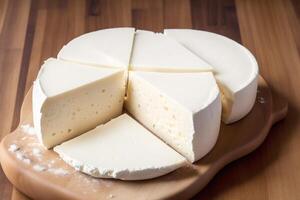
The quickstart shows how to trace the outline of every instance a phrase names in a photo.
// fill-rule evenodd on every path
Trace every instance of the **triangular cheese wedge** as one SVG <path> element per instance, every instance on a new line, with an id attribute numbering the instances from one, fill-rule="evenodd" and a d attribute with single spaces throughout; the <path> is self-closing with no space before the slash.
<path id="1" fill-rule="evenodd" d="M 168 146 L 128 115 L 124 114 L 107 123 L 62 144 L 54 148 L 54 151 L 56 151 L 64 161 L 79 170 L 94 177 L 109 178 L 113 178 L 125 180 L 140 180 L 154 178 L 168 173 L 182 166 L 187 160 Z"/>
<path id="2" fill-rule="evenodd" d="M 133 43 L 135 28 L 110 28 L 88 33 L 80 36 L 72 40 L 66 45 L 62 48 L 58 54 L 58 58 L 64 60 L 86 64 L 105 67 L 128 68 Z"/>
<path id="3" fill-rule="evenodd" d="M 200 57 L 207 61 L 214 69 L 216 77 L 223 94 L 223 114 L 222 118 L 225 123 L 232 123 L 246 116 L 253 107 L 256 98 L 258 71 L 258 66 L 254 57 L 247 49 L 236 42 L 230 39 L 220 35 L 204 31 L 180 29 L 166 29 L 164 32 L 166 35 L 175 39 Z"/>
<path id="4" fill-rule="evenodd" d="M 203 60 L 198 57 L 184 47 L 176 41 L 160 33 L 156 33 L 148 31 L 137 31 L 135 37 L 132 55 L 130 63 L 130 69 L 137 71 L 148 71 L 165 72 L 169 71 L 176 72 L 189 72 L 210 71 L 212 70 L 211 66 Z"/>
<path id="5" fill-rule="evenodd" d="M 125 89 L 125 76 L 123 70 L 92 67 L 58 60 L 53 58 L 47 60 L 42 67 L 33 86 L 33 112 L 34 124 L 38 137 L 45 147 L 50 148 L 66 140 L 74 137 L 97 126 L 98 124 L 103 123 L 121 114 Z"/>
<path id="6" fill-rule="evenodd" d="M 221 113 L 221 102 L 219 90 L 212 73 L 208 72 L 198 73 L 167 73 L 145 72 L 130 72 L 125 107 L 137 120 L 190 161 L 193 162 L 199 159 L 208 153 L 212 148 L 216 142 L 219 132 Z"/>

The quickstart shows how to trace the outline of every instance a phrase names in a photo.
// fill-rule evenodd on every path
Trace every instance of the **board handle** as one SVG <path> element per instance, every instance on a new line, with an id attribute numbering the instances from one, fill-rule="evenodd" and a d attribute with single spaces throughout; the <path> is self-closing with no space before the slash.
<path id="1" fill-rule="evenodd" d="M 275 92 L 272 91 L 272 101 L 273 99 L 272 106 L 272 111 L 273 109 L 272 116 L 272 124 L 274 124 L 285 118 L 287 114 L 288 110 L 288 103 L 286 99 L 285 99 L 280 95 Z"/>

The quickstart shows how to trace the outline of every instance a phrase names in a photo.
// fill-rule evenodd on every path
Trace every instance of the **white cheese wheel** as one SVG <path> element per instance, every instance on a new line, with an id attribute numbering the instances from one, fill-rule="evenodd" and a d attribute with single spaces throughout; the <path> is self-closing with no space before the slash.
<path id="1" fill-rule="evenodd" d="M 58 54 L 58 58 L 64 60 L 76 62 L 86 64 L 105 67 L 126 68 L 128 67 L 131 54 L 135 30 L 134 28 L 110 28 L 88 33 L 80 36 L 72 40 L 66 45 L 62 48 Z"/>
<path id="2" fill-rule="evenodd" d="M 96 128 L 84 134 L 55 147 L 54 149 L 64 161 L 79 170 L 94 177 L 109 178 L 113 178 L 125 180 L 140 180 L 154 178 L 168 173 L 180 167 L 185 164 L 186 160 L 179 154 L 138 123 L 127 114 L 123 114 L 107 123 Z"/>
<path id="3" fill-rule="evenodd" d="M 123 70 L 115 69 L 110 69 L 94 67 L 71 63 L 51 58 L 44 63 L 33 86 L 33 118 L 34 124 L 38 137 L 45 147 L 50 148 L 62 142 L 85 132 L 93 128 L 102 123 L 104 123 L 121 114 L 122 110 L 123 102 L 125 91 L 125 78 Z"/>
<path id="4" fill-rule="evenodd" d="M 226 123 L 231 123 L 241 119 L 249 113 L 255 102 L 257 89 L 258 67 L 257 63 L 254 57 L 247 49 L 236 42 L 226 37 L 216 34 L 204 31 L 181 29 L 167 29 L 163 31 L 166 35 L 175 39 L 187 48 L 210 64 L 214 69 L 215 75 L 223 94 L 223 113 L 222 120 Z"/>
<path id="5" fill-rule="evenodd" d="M 130 63 L 130 69 L 137 71 L 150 71 L 163 72 L 167 71 L 178 72 L 188 72 L 211 71 L 212 69 L 210 65 L 194 54 L 188 50 L 176 41 L 166 36 L 161 33 L 156 33 L 148 31 L 144 31 L 138 30 L 135 35 L 132 55 Z"/>
<path id="6" fill-rule="evenodd" d="M 204 31 L 169 29 L 165 30 L 165 34 L 139 30 L 135 32 L 135 28 L 116 28 L 101 30 L 85 34 L 72 40 L 62 48 L 58 55 L 58 59 L 51 58 L 44 63 L 33 86 L 33 111 L 34 125 L 39 139 L 45 147 L 50 148 L 57 145 L 54 149 L 62 159 L 75 168 L 94 177 L 111 178 L 126 180 L 138 180 L 154 178 L 168 173 L 184 165 L 186 161 L 195 162 L 207 154 L 214 146 L 218 137 L 222 114 L 222 120 L 226 123 L 234 122 L 242 118 L 249 113 L 255 101 L 257 86 L 258 68 L 255 58 L 247 49 L 235 42 L 225 37 Z M 125 108 L 137 121 L 126 114 L 121 114 L 125 97 Z"/>
<path id="7" fill-rule="evenodd" d="M 125 102 L 125 107 L 129 113 L 150 130 L 182 155 L 192 162 L 196 161 L 208 153 L 214 146 L 218 137 L 221 118 L 221 101 L 218 87 L 212 73 L 208 72 L 198 73 L 168 73 L 146 72 L 130 72 L 127 93 L 127 98 Z"/>

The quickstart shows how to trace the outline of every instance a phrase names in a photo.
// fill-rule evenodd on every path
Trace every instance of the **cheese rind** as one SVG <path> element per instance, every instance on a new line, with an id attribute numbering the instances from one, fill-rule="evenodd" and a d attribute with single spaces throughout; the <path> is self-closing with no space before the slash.
<path id="1" fill-rule="evenodd" d="M 166 174 L 180 167 L 186 163 L 186 159 L 172 149 L 137 122 L 127 114 L 124 114 L 97 128 L 55 147 L 54 149 L 64 161 L 79 170 L 94 177 L 111 178 L 126 180 L 141 180 L 153 178 Z"/>
<path id="2" fill-rule="evenodd" d="M 258 66 L 254 57 L 247 49 L 236 42 L 226 37 L 216 34 L 204 31 L 181 29 L 167 29 L 163 32 L 170 37 L 175 39 L 197 55 L 209 63 L 214 68 L 215 76 L 222 90 L 223 96 L 223 113 L 222 120 L 226 123 L 231 123 L 239 120 L 248 114 L 252 108 L 255 102 L 257 88 Z"/>
<path id="3" fill-rule="evenodd" d="M 131 54 L 134 37 L 135 29 L 133 28 L 127 28 L 117 28 L 105 29 L 88 33 L 80 36 L 72 40 L 60 50 L 57 57 L 60 59 L 74 62 L 92 65 L 104 67 L 126 68 L 128 67 Z"/>
<path id="4" fill-rule="evenodd" d="M 104 123 L 121 114 L 125 91 L 125 76 L 123 70 L 92 67 L 58 60 L 53 58 L 47 60 L 42 67 L 33 86 L 33 119 L 35 128 L 39 139 L 45 147 L 50 148 L 60 143 L 87 131 L 95 127 L 100 123 Z"/>
<path id="5" fill-rule="evenodd" d="M 168 71 L 177 72 L 190 72 L 209 71 L 213 70 L 211 66 L 203 60 L 195 55 L 180 44 L 176 41 L 166 36 L 161 33 L 156 33 L 148 31 L 144 31 L 138 30 L 135 35 L 132 55 L 130 63 L 130 69 L 136 71 L 149 71 L 164 72 Z"/>
<path id="6" fill-rule="evenodd" d="M 221 114 L 221 102 L 219 90 L 212 73 L 208 72 L 198 73 L 168 73 L 146 72 L 129 72 L 129 81 L 127 91 L 127 98 L 125 102 L 125 109 L 141 123 L 191 162 L 197 161 L 211 150 L 215 144 L 219 133 Z"/>

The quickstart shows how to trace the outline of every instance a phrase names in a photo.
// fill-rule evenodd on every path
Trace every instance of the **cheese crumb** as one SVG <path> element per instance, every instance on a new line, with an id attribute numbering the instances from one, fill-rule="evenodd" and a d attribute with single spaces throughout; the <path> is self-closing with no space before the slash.
<path id="1" fill-rule="evenodd" d="M 34 165 L 33 168 L 34 170 L 39 172 L 47 170 L 46 169 L 46 167 L 39 165 Z"/>
<path id="2" fill-rule="evenodd" d="M 29 159 L 21 153 L 19 152 L 18 151 L 16 155 L 17 159 L 18 159 L 22 161 L 26 164 L 30 164 L 31 162 L 31 160 Z"/>
<path id="3" fill-rule="evenodd" d="M 32 154 L 37 157 L 41 157 L 41 150 L 37 148 L 33 148 L 32 150 Z"/>
<path id="4" fill-rule="evenodd" d="M 48 169 L 48 171 L 56 175 L 62 175 L 63 176 L 68 174 L 69 173 L 65 170 L 60 168 L 50 168 L 52 169 Z"/>
<path id="5" fill-rule="evenodd" d="M 21 125 L 21 127 L 22 131 L 28 134 L 29 135 L 35 135 L 35 131 L 33 127 L 29 124 L 23 124 L 25 125 Z"/>
<path id="6" fill-rule="evenodd" d="M 11 144 L 9 147 L 8 151 L 13 152 L 15 152 L 21 149 L 15 144 Z"/>
<path id="7" fill-rule="evenodd" d="M 31 162 L 31 160 L 27 158 L 24 158 L 23 161 L 24 163 L 29 165 Z"/>
<path id="8" fill-rule="evenodd" d="M 258 97 L 257 99 L 259 103 L 264 104 L 265 103 L 265 99 L 262 97 Z"/>

